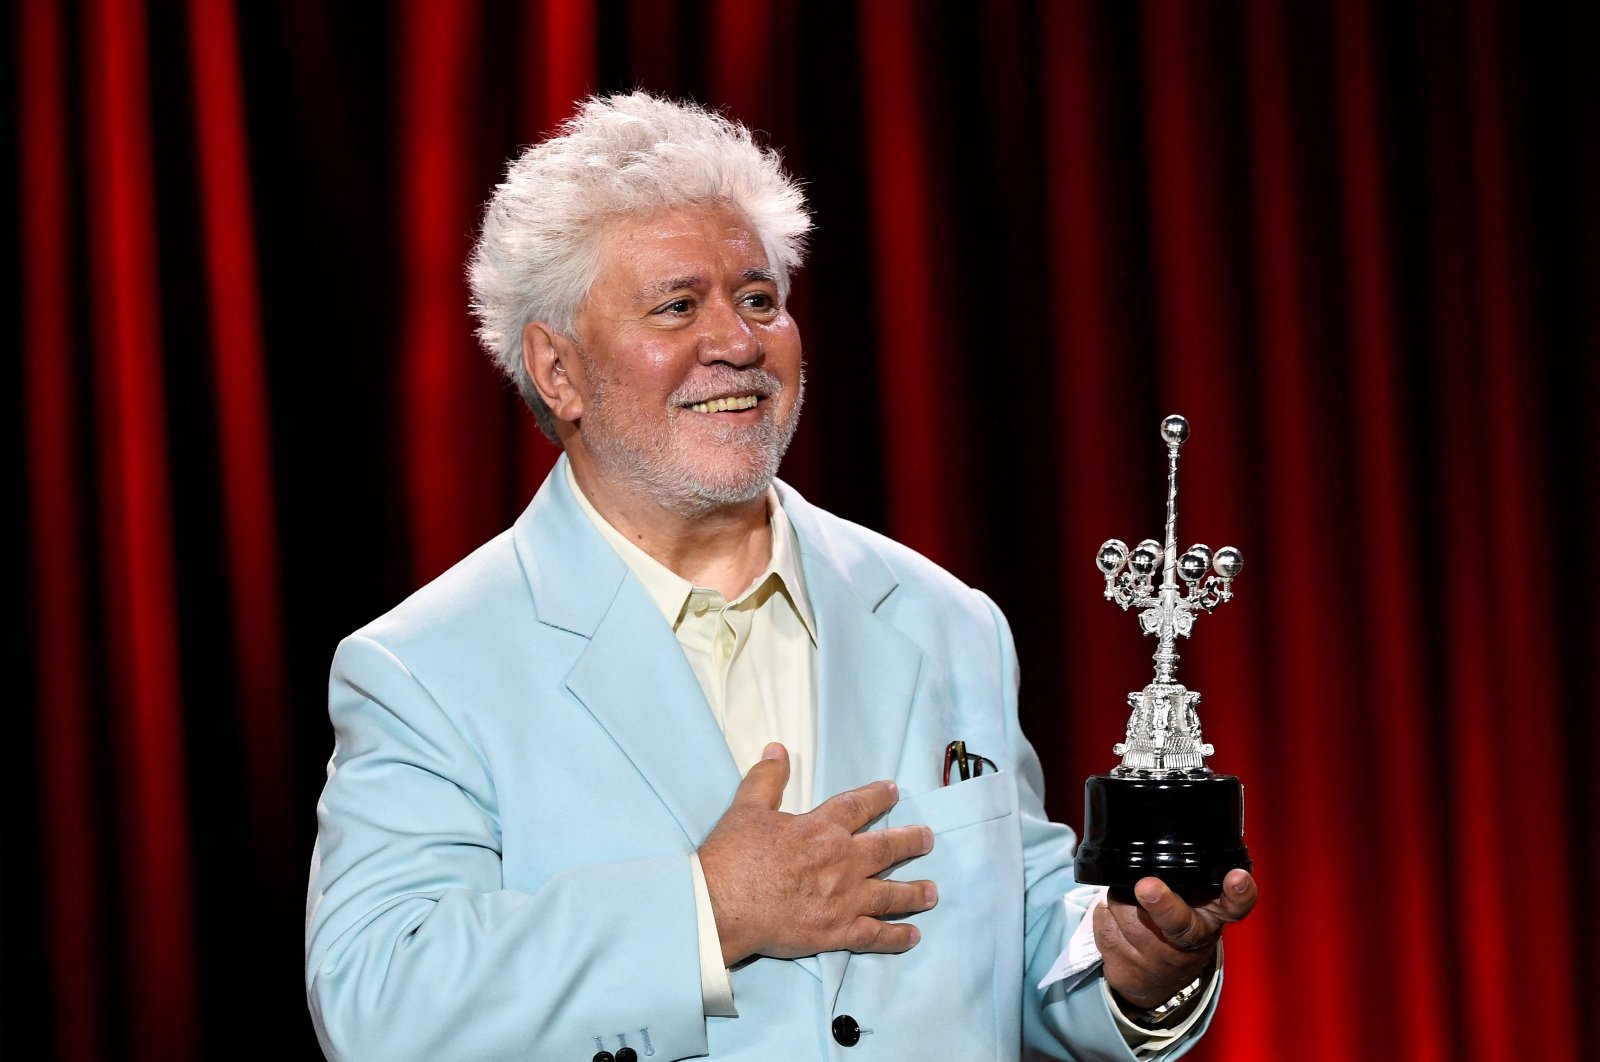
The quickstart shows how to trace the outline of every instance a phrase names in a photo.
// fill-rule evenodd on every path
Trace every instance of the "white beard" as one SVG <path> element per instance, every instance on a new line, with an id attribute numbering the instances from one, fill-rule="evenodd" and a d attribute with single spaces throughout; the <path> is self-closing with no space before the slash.
<path id="1" fill-rule="evenodd" d="M 726 393 L 755 393 L 765 396 L 764 409 L 771 410 L 782 391 L 782 381 L 762 368 L 726 369 L 682 388 L 669 397 L 667 408 L 650 417 L 618 404 L 609 381 L 600 376 L 580 350 L 593 389 L 580 424 L 584 445 L 605 477 L 681 516 L 694 516 L 750 502 L 766 493 L 797 428 L 804 392 L 803 371 L 793 406 L 781 423 L 769 413 L 756 425 L 716 425 L 713 414 L 697 413 L 682 407 L 710 389 Z M 684 434 L 685 418 L 709 418 L 694 428 L 697 439 L 692 442 Z"/>

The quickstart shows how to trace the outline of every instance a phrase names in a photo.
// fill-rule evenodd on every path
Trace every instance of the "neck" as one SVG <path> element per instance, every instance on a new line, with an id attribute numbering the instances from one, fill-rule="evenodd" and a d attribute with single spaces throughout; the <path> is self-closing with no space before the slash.
<path id="1" fill-rule="evenodd" d="M 659 500 L 639 495 L 605 476 L 597 475 L 588 461 L 571 460 L 575 480 L 592 506 L 617 531 L 671 571 L 699 586 L 715 589 L 730 600 L 746 589 L 771 561 L 772 548 L 766 492 L 749 501 L 699 509 L 663 505 Z"/>

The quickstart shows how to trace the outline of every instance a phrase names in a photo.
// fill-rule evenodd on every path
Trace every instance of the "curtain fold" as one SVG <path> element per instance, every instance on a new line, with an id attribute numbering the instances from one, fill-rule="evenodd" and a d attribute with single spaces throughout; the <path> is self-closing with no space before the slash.
<path id="1" fill-rule="evenodd" d="M 109 729 L 114 751 L 111 773 L 116 792 L 115 839 L 105 838 L 116 853 L 125 1003 L 134 1058 L 189 1057 L 197 1045 L 198 1020 L 193 951 L 191 852 L 182 698 L 182 671 L 169 471 L 160 276 L 145 10 L 137 0 L 94 0 L 83 13 L 85 140 L 99 177 L 86 183 L 92 349 L 87 364 L 99 449 L 99 567 L 106 677 L 111 688 Z"/>
<path id="2" fill-rule="evenodd" d="M 965 520 L 942 515 L 941 490 L 964 496 L 965 464 L 958 433 L 944 431 L 939 408 L 949 397 L 952 332 L 939 308 L 946 303 L 937 278 L 945 257 L 932 227 L 931 187 L 941 167 L 928 165 L 936 157 L 926 112 L 932 92 L 924 85 L 920 69 L 923 52 L 918 32 L 922 23 L 911 0 L 859 5 L 866 188 L 874 229 L 867 235 L 877 305 L 882 308 L 874 323 L 879 408 L 873 412 L 885 466 L 891 471 L 885 482 L 888 534 L 952 565 L 962 556 Z"/>
<path id="3" fill-rule="evenodd" d="M 1599 731 L 1588 668 L 1600 630 L 1582 595 L 1600 488 L 1589 425 L 1600 356 L 1595 15 L 1473 0 L 1465 6 L 1248 0 L 1237 4 L 647 2 L 643 0 L 407 0 L 381 17 L 340 4 L 24 0 L 7 19 L 14 267 L 0 318 L 12 323 L 25 519 L 25 690 L 0 802 L 0 1056 L 186 1059 L 229 1054 L 243 1034 L 275 1058 L 315 1057 L 300 968 L 299 908 L 326 756 L 325 671 L 335 643 L 514 520 L 555 459 L 517 396 L 476 347 L 463 270 L 479 212 L 510 155 L 556 128 L 583 95 L 639 86 L 720 106 L 758 131 L 806 182 L 817 224 L 792 304 L 807 345 L 810 403 L 783 475 L 815 501 L 911 544 L 1000 602 L 1022 654 L 1024 724 L 1045 760 L 1052 814 L 1080 826 L 1083 776 L 1110 768 L 1128 693 L 1149 682 L 1151 643 L 1101 595 L 1097 545 L 1161 536 L 1164 413 L 1192 421 L 1180 469 L 1179 541 L 1244 551 L 1235 600 L 1198 622 L 1177 678 L 1197 691 L 1215 769 L 1243 778 L 1262 907 L 1229 934 L 1223 1010 L 1193 1059 L 1578 1059 L 1581 1002 L 1600 992 L 1585 951 L 1600 917 L 1577 905 L 1600 867 L 1585 832 L 1600 810 Z"/>
<path id="4" fill-rule="evenodd" d="M 39 861 L 44 894 L 52 898 L 40 913 L 51 948 L 37 981 L 59 1005 L 83 1017 L 62 1030 L 57 1045 L 65 1057 L 96 1057 L 102 1053 L 105 998 L 96 966 L 106 926 L 94 897 L 108 857 L 95 825 L 96 773 L 90 750 L 92 685 L 80 655 L 88 642 L 90 587 L 84 559 L 89 551 L 87 517 L 76 474 L 87 459 L 89 419 L 73 399 L 85 385 L 73 358 L 60 355 L 80 348 L 72 306 L 73 244 L 65 32 L 60 12 L 50 0 L 31 0 L 18 8 L 18 72 L 23 106 L 20 113 L 22 225 L 20 252 L 30 265 L 23 273 L 20 318 L 24 364 L 30 561 L 34 572 L 31 606 L 38 733 L 37 770 L 41 837 L 80 838 L 80 843 L 55 846 Z M 0 924 L 0 952 L 17 949 L 15 926 Z M 14 881 L 1 883 L 8 906 L 25 902 Z M 15 1012 L 0 1017 L 0 1035 L 10 1038 Z"/>
<path id="5" fill-rule="evenodd" d="M 1383 736 L 1368 743 L 1374 804 L 1386 810 L 1374 823 L 1372 860 L 1392 870 L 1386 921 L 1380 931 L 1395 942 L 1386 961 L 1372 970 L 1378 990 L 1370 1000 L 1396 1035 L 1399 1056 L 1438 1061 L 1453 1053 L 1449 1040 L 1409 1015 L 1444 1012 L 1449 996 L 1444 930 L 1429 875 L 1440 857 L 1436 841 L 1441 807 L 1433 786 L 1415 784 L 1413 775 L 1431 752 L 1429 719 L 1419 710 L 1384 712 L 1379 705 L 1422 706 L 1429 698 L 1423 660 L 1415 649 L 1416 633 L 1424 629 L 1422 602 L 1415 601 L 1408 537 L 1417 526 L 1407 412 L 1411 407 L 1401 355 L 1391 257 L 1386 247 L 1390 201 L 1386 194 L 1378 61 L 1371 6 L 1357 2 L 1333 23 L 1332 49 L 1335 84 L 1342 271 L 1344 325 L 1351 378 L 1365 382 L 1359 403 L 1351 403 L 1349 437 L 1355 476 L 1352 505 L 1359 517 L 1350 542 L 1361 573 L 1347 588 L 1362 600 L 1386 604 L 1368 611 L 1363 637 L 1351 640 L 1358 655 L 1357 716 L 1366 734 Z"/>
<path id="6" fill-rule="evenodd" d="M 248 147 L 237 31 L 231 4 L 223 0 L 193 0 L 188 9 L 194 84 L 195 130 L 201 148 L 196 163 L 202 194 L 210 345 L 231 608 L 229 619 L 239 690 L 241 723 L 250 752 L 244 764 L 252 833 L 263 873 L 286 875 L 294 846 L 289 737 L 283 706 L 287 703 L 281 582 L 273 461 Z"/>

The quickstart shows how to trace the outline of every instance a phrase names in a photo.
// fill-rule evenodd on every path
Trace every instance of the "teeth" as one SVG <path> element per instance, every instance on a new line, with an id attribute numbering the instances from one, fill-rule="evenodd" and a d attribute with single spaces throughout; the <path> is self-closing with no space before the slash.
<path id="1" fill-rule="evenodd" d="M 758 398 L 755 394 L 715 399 L 707 402 L 697 403 L 688 407 L 692 411 L 700 413 L 713 413 L 727 411 L 736 411 L 754 408 L 758 403 Z"/>

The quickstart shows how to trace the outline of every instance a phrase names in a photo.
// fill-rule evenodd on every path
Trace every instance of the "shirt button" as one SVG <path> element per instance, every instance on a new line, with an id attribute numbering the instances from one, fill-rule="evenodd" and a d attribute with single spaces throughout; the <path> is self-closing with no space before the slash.
<path id="1" fill-rule="evenodd" d="M 697 616 L 703 615 L 708 611 L 709 605 L 707 598 L 703 595 L 699 594 L 692 594 L 690 598 L 690 610 Z"/>
<path id="2" fill-rule="evenodd" d="M 727 642 L 724 642 L 721 647 L 721 655 L 725 658 L 731 657 L 733 650 L 733 645 Z"/>
<path id="3" fill-rule="evenodd" d="M 841 1046 L 850 1047 L 855 1045 L 859 1042 L 861 1035 L 861 1030 L 856 1020 L 848 1014 L 844 1014 L 835 1018 L 832 1023 L 832 1034 L 834 1038 Z"/>

